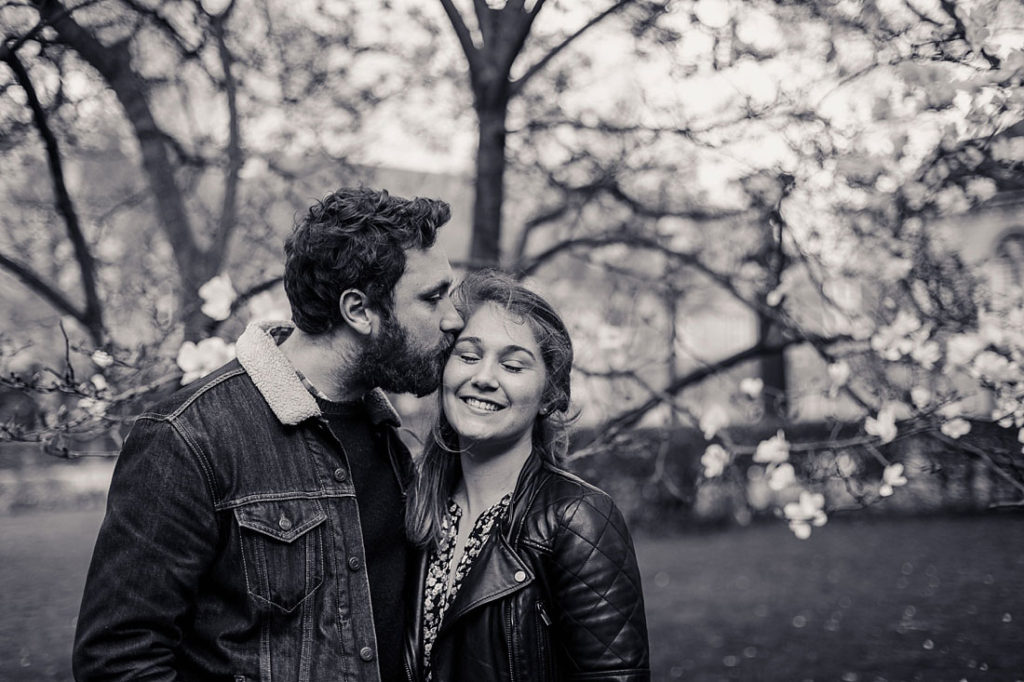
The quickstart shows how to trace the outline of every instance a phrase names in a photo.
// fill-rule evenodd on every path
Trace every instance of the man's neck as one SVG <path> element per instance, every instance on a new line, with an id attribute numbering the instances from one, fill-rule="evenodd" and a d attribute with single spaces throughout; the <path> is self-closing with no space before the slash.
<path id="1" fill-rule="evenodd" d="M 281 350 L 295 368 L 312 384 L 330 400 L 336 402 L 352 401 L 361 398 L 371 387 L 354 384 L 352 380 L 354 364 L 358 356 L 358 349 L 353 341 L 340 332 L 320 335 L 310 335 L 297 328 L 280 345 Z"/>

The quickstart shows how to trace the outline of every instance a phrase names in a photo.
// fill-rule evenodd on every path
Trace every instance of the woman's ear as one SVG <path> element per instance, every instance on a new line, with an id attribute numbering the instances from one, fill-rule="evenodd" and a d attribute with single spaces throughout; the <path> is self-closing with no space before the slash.
<path id="1" fill-rule="evenodd" d="M 345 323 L 357 333 L 363 335 L 371 335 L 378 320 L 377 314 L 371 307 L 365 293 L 358 289 L 347 289 L 340 294 L 339 303 L 341 316 Z"/>

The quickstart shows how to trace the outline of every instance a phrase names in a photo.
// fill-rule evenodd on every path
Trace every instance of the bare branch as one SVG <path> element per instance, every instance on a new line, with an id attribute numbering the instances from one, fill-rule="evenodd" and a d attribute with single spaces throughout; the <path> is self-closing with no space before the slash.
<path id="1" fill-rule="evenodd" d="M 474 44 L 468 28 L 459 12 L 455 7 L 452 0 L 439 0 L 455 32 L 469 65 L 471 79 L 475 81 L 481 71 L 481 66 L 479 50 Z"/>
<path id="2" fill-rule="evenodd" d="M 486 46 L 493 42 L 495 34 L 495 21 L 498 14 L 498 10 L 492 10 L 485 0 L 473 0 L 473 6 L 477 21 L 483 43 Z"/>
<path id="3" fill-rule="evenodd" d="M 536 62 L 528 68 L 524 74 L 510 84 L 510 91 L 513 96 L 519 93 L 527 83 L 553 59 L 582 35 L 608 17 L 618 12 L 627 6 L 633 4 L 636 0 L 618 0 L 610 6 L 596 15 L 550 50 Z M 450 0 L 441 0 L 445 2 Z"/>
<path id="4" fill-rule="evenodd" d="M 709 377 L 747 361 L 755 359 L 767 354 L 778 353 L 791 346 L 812 341 L 819 344 L 828 345 L 848 341 L 850 337 L 844 336 L 821 338 L 809 335 L 802 337 L 794 337 L 774 345 L 757 344 L 718 361 L 696 369 L 674 380 L 657 395 L 653 396 L 640 405 L 625 411 L 605 423 L 602 428 L 604 439 L 612 440 L 619 434 L 638 423 L 647 413 L 662 403 L 664 396 L 673 396 L 688 387 L 700 383 Z"/>
<path id="5" fill-rule="evenodd" d="M 154 26 L 169 38 L 169 40 L 177 46 L 182 57 L 187 60 L 194 60 L 199 58 L 202 47 L 202 42 L 195 47 L 189 47 L 183 37 L 171 23 L 158 9 L 145 6 L 134 0 L 120 0 L 141 16 L 147 17 Z"/>
<path id="6" fill-rule="evenodd" d="M 43 298 L 60 312 L 71 316 L 87 327 L 85 322 L 86 314 L 73 303 L 61 292 L 55 287 L 47 282 L 29 267 L 3 254 L 0 254 L 0 266 L 10 272 L 24 282 L 29 289 Z"/>
<path id="7" fill-rule="evenodd" d="M 525 11 L 522 3 L 507 3 L 501 13 L 504 16 L 509 16 L 507 29 L 500 34 L 500 52 L 497 56 L 498 65 L 498 72 L 503 81 L 507 83 L 514 62 L 520 56 L 526 41 L 529 36 L 535 19 L 542 8 L 545 0 L 538 0 L 529 12 Z M 508 89 L 509 97 L 514 96 L 517 92 L 513 86 Z"/>
<path id="8" fill-rule="evenodd" d="M 963 450 L 981 459 L 992 471 L 1005 480 L 1024 494 L 1024 484 L 1015 479 L 994 461 L 984 450 L 969 443 L 954 440 L 942 434 L 930 433 L 929 437 L 936 441 L 951 447 Z"/>
<path id="9" fill-rule="evenodd" d="M 237 223 L 237 211 L 240 171 L 244 162 L 242 147 L 237 96 L 237 83 L 232 72 L 233 56 L 227 45 L 224 27 L 229 11 L 213 19 L 213 26 L 222 67 L 229 117 L 229 136 L 227 148 L 228 166 L 226 170 L 224 192 L 221 214 L 218 227 L 210 253 L 211 260 L 216 262 L 223 259 L 231 235 Z"/>
<path id="10" fill-rule="evenodd" d="M 109 46 L 104 44 L 64 12 L 60 3 L 49 0 L 32 0 L 40 12 L 57 31 L 61 41 L 73 49 L 102 76 L 118 98 L 140 144 L 143 168 L 149 180 L 161 226 L 171 245 L 173 254 L 186 289 L 196 288 L 204 273 L 204 260 L 203 255 L 193 236 L 181 189 L 175 176 L 175 169 L 168 156 L 165 136 L 156 121 L 147 98 L 147 81 L 133 69 L 129 47 L 124 41 Z"/>
<path id="11" fill-rule="evenodd" d="M 940 0 L 940 5 L 944 12 L 953 20 L 955 27 L 955 36 L 967 42 L 967 30 L 962 20 L 956 12 L 956 3 L 951 0 Z M 1001 60 L 996 56 L 989 53 L 985 50 L 981 49 L 980 54 L 989 64 L 992 69 L 996 69 L 1000 68 Z"/>
<path id="12" fill-rule="evenodd" d="M 39 22 L 23 35 L 15 39 L 8 37 L 5 40 L 5 44 L 0 45 L 0 61 L 7 61 L 8 55 L 16 52 L 27 42 L 35 37 L 54 20 L 65 16 L 69 16 L 74 12 L 105 0 L 84 0 L 79 5 L 67 8 L 48 19 L 41 18 Z M 25 6 L 33 6 L 33 3 L 25 3 Z"/>
<path id="13" fill-rule="evenodd" d="M 33 114 L 33 119 L 45 146 L 57 211 L 62 217 L 78 263 L 86 307 L 77 318 L 87 329 L 96 345 L 102 344 L 105 334 L 101 305 L 97 289 L 95 262 L 84 235 L 65 180 L 62 158 L 56 138 L 49 125 L 46 115 L 27 70 L 14 52 L 7 54 L 6 61 L 26 94 L 28 104 Z M 47 300 L 53 300 L 51 294 L 45 294 Z M 25 282 L 40 281 L 26 278 Z"/>

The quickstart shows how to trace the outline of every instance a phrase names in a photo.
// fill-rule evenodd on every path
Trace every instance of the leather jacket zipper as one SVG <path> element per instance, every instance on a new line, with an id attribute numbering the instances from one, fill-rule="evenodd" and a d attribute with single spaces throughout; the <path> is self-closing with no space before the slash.
<path id="1" fill-rule="evenodd" d="M 507 640 L 506 642 L 509 660 L 509 678 L 511 682 L 515 682 L 516 678 L 514 666 L 513 641 L 514 637 L 514 610 L 506 600 L 504 606 L 508 615 L 508 626 L 506 634 Z"/>
<path id="2" fill-rule="evenodd" d="M 539 615 L 545 626 L 549 627 L 553 624 L 541 601 L 536 601 L 536 607 Z"/>
<path id="3" fill-rule="evenodd" d="M 537 652 L 537 663 L 546 676 L 543 680 L 552 681 L 556 679 L 553 654 L 549 644 L 550 630 L 552 625 L 552 621 L 544 606 L 543 602 L 539 600 L 535 602 L 537 615 L 541 621 L 541 625 L 536 632 Z"/>

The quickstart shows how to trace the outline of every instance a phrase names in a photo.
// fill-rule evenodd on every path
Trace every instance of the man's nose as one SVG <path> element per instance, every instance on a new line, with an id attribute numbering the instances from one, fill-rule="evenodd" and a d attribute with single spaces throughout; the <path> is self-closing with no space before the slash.
<path id="1" fill-rule="evenodd" d="M 459 314 L 450 300 L 446 300 L 447 309 L 444 314 L 441 320 L 440 329 L 446 333 L 457 334 L 464 326 L 464 322 L 462 318 Z"/>

